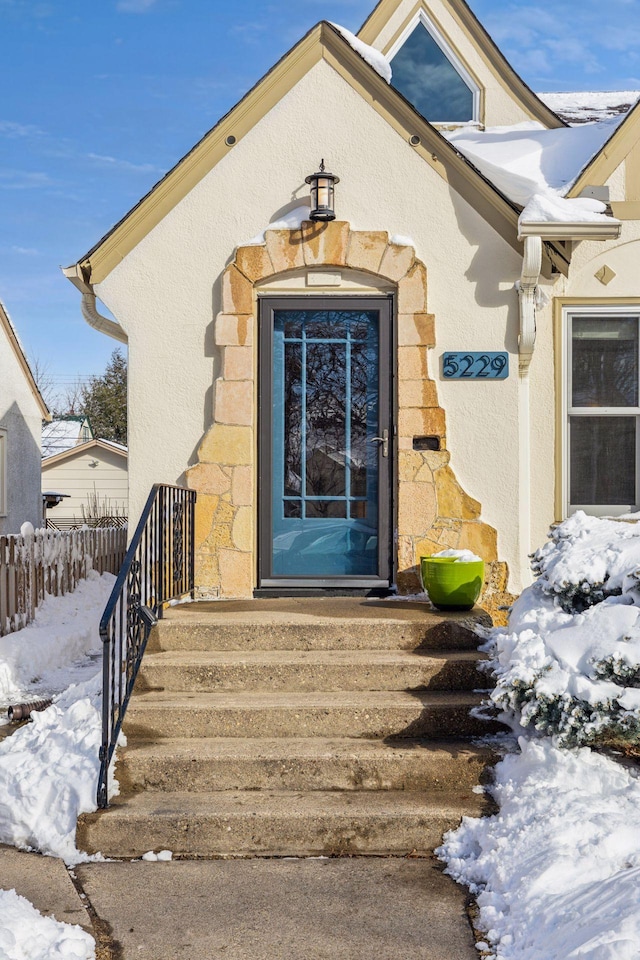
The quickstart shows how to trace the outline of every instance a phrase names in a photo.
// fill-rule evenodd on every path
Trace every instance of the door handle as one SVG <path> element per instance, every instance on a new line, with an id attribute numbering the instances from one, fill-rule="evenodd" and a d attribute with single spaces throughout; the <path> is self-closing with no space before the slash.
<path id="1" fill-rule="evenodd" d="M 388 459 L 389 437 L 389 432 L 387 429 L 383 429 L 381 437 L 376 437 L 370 438 L 369 442 L 381 444 L 382 450 L 382 456 Z"/>

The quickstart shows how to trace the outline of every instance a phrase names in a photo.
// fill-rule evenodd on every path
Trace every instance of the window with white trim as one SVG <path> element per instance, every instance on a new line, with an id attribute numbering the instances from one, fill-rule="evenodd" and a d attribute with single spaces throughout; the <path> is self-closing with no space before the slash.
<path id="1" fill-rule="evenodd" d="M 392 84 L 418 111 L 426 119 L 433 123 L 454 124 L 480 120 L 480 87 L 426 14 L 422 9 L 394 45 L 387 56 L 392 68 Z"/>
<path id="2" fill-rule="evenodd" d="M 564 442 L 566 467 L 565 500 L 568 515 L 579 509 L 594 515 L 619 515 L 636 510 L 640 503 L 639 436 L 640 414 L 640 307 L 594 307 L 565 309 L 566 351 L 568 363 L 566 382 Z"/>
<path id="3" fill-rule="evenodd" d="M 7 512 L 7 504 L 8 500 L 7 489 L 7 430 L 0 427 L 0 516 L 6 516 Z"/>

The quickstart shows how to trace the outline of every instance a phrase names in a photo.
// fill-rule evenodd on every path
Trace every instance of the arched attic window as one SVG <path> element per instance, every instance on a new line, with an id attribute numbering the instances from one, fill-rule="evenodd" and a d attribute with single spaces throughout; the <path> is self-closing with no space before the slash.
<path id="1" fill-rule="evenodd" d="M 431 123 L 452 124 L 479 121 L 480 99 L 480 89 L 459 59 L 422 10 L 407 28 L 387 56 L 393 69 L 391 84 Z"/>

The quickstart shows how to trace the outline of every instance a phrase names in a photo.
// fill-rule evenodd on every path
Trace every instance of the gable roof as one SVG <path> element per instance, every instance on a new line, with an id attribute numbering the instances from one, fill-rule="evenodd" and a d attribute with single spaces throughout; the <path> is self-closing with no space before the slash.
<path id="1" fill-rule="evenodd" d="M 518 209 L 429 123 L 415 109 L 401 94 L 380 76 L 330 23 L 322 21 L 309 31 L 151 190 L 93 247 L 76 264 L 64 269 L 65 276 L 86 292 L 89 284 L 100 283 L 111 271 L 229 151 L 315 64 L 324 58 L 406 141 L 414 134 L 420 138 L 420 145 L 411 148 L 459 194 L 487 220 L 516 249 L 520 249 L 516 238 Z"/>
<path id="2" fill-rule="evenodd" d="M 0 300 L 0 329 L 3 329 L 14 354 L 32 392 L 35 400 L 40 409 L 43 419 L 51 421 L 51 414 L 40 392 L 17 334 L 3 303 Z"/>
<path id="3" fill-rule="evenodd" d="M 81 428 L 86 423 L 93 438 L 93 431 L 89 419 L 83 415 L 66 415 L 52 420 L 42 428 L 42 452 L 43 458 L 65 451 L 78 445 L 80 441 Z"/>
<path id="4" fill-rule="evenodd" d="M 118 443 L 102 439 L 94 439 L 83 443 L 77 444 L 65 450 L 47 457 L 42 460 L 42 467 L 43 469 L 77 455 L 87 453 L 93 450 L 104 450 L 115 453 L 127 460 L 128 456 L 128 448 Z"/>
<path id="5" fill-rule="evenodd" d="M 516 97 L 525 111 L 533 118 L 549 128 L 563 127 L 567 124 L 546 104 L 537 95 L 516 72 L 499 49 L 489 34 L 464 0 L 444 0 L 451 14 L 461 28 L 470 38 L 488 68 L 511 95 Z M 372 44 L 403 1 L 401 0 L 380 0 L 360 29 L 358 36 L 365 43 Z M 417 3 L 412 15 L 421 7 L 426 7 L 425 3 Z"/>
<path id="6" fill-rule="evenodd" d="M 638 100 L 599 151 L 582 170 L 572 188 L 566 195 L 570 198 L 577 197 L 586 186 L 604 184 L 626 157 L 640 139 L 640 100 Z"/>

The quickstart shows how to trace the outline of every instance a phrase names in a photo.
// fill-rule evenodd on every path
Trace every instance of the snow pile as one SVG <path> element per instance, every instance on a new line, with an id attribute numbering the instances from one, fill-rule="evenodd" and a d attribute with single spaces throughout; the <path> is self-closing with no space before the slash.
<path id="1" fill-rule="evenodd" d="M 482 819 L 464 818 L 459 830 L 447 834 L 437 854 L 448 863 L 447 872 L 477 895 L 480 928 L 485 932 L 478 946 L 498 960 L 635 960 L 640 956 L 640 781 L 620 765 L 585 748 L 572 751 L 560 750 L 550 739 L 531 741 L 520 738 L 521 754 L 508 756 L 496 767 L 496 783 L 492 790 L 501 808 L 498 815 Z"/>
<path id="2" fill-rule="evenodd" d="M 17 700 L 32 700 L 37 696 L 57 694 L 53 704 L 44 711 L 32 714 L 32 720 L 0 743 L 0 842 L 62 858 L 70 865 L 89 858 L 75 848 L 76 821 L 79 814 L 95 810 L 101 736 L 101 671 L 98 656 L 101 646 L 98 630 L 100 618 L 115 579 L 111 574 L 92 574 L 88 579 L 80 582 L 74 592 L 63 597 L 47 597 L 32 624 L 0 641 L 0 672 L 2 697 Z"/>
<path id="3" fill-rule="evenodd" d="M 481 561 L 481 558 L 468 549 L 459 550 L 453 549 L 447 549 L 431 555 L 436 558 L 455 558 L 455 562 L 477 562 Z"/>
<path id="4" fill-rule="evenodd" d="M 332 26 L 341 33 L 344 38 L 355 51 L 389 84 L 392 78 L 392 69 L 390 64 L 382 53 L 375 48 L 364 43 L 350 31 L 344 27 L 336 23 L 331 22 Z"/>
<path id="5" fill-rule="evenodd" d="M 580 511 L 552 531 L 550 542 L 535 554 L 532 565 L 539 579 L 524 591 L 513 607 L 507 628 L 494 630 L 484 649 L 490 654 L 489 666 L 497 678 L 490 700 L 501 710 L 507 722 L 558 736 L 560 745 L 580 745 L 599 742 L 637 741 L 640 734 L 640 524 L 588 517 Z"/>
<path id="6" fill-rule="evenodd" d="M 0 890 L 0 957 L 4 960 L 95 960 L 95 940 L 79 926 L 59 922 L 51 917 L 46 917 L 39 913 L 28 900 L 16 894 L 14 890 Z"/>
<path id="7" fill-rule="evenodd" d="M 543 93 L 538 95 L 540 99 L 565 121 L 574 124 L 592 122 L 597 122 L 627 114 L 634 105 L 640 96 L 640 91 L 636 91 Z"/>
<path id="8" fill-rule="evenodd" d="M 588 222 L 611 221 L 602 202 L 586 198 L 566 199 L 566 195 L 580 173 L 611 137 L 624 118 L 619 116 L 610 120 L 571 128 L 547 129 L 537 122 L 531 121 L 508 127 L 495 127 L 480 131 L 467 127 L 443 133 L 458 150 L 492 183 L 508 198 L 524 208 L 519 222 Z"/>
<path id="9" fill-rule="evenodd" d="M 282 230 L 286 229 L 290 230 L 299 229 L 304 221 L 309 221 L 310 207 L 308 204 L 302 204 L 287 213 L 280 218 L 271 222 L 259 233 L 249 240 L 239 245 L 240 246 L 261 245 L 265 243 L 265 234 L 267 230 Z"/>
<path id="10" fill-rule="evenodd" d="M 79 814 L 95 810 L 99 765 L 98 754 L 101 741 L 101 675 L 97 674 L 93 680 L 73 686 L 46 710 L 32 714 L 32 720 L 0 744 L 0 842 L 62 858 L 68 865 L 88 860 L 88 856 L 78 851 L 75 845 L 76 820 Z"/>
<path id="11" fill-rule="evenodd" d="M 80 581 L 74 591 L 58 597 L 47 596 L 38 609 L 34 620 L 27 626 L 0 639 L 0 706 L 5 717 L 0 717 L 0 723 L 6 722 L 6 706 L 29 699 L 48 698 L 63 691 L 71 684 L 88 678 L 96 672 L 102 646 L 98 631 L 99 619 L 115 582 L 115 577 L 109 573 L 100 574 L 90 569 L 86 579 Z"/>

